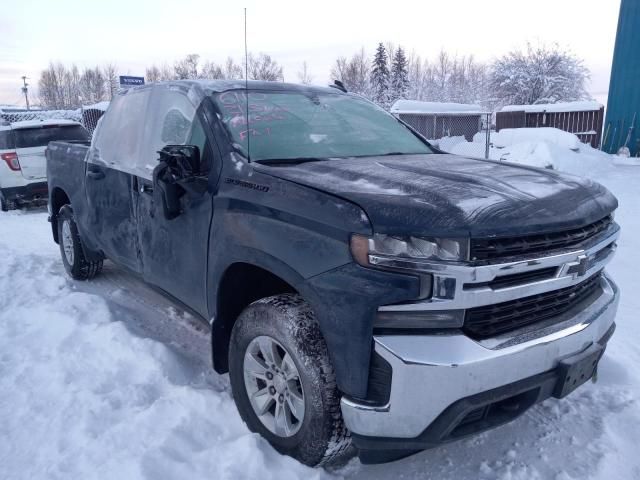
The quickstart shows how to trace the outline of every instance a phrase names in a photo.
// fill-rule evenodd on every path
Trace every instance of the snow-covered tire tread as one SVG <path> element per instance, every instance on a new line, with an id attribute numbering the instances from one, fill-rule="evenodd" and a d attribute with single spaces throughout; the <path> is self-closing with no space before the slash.
<path id="1" fill-rule="evenodd" d="M 311 466 L 329 466 L 343 463 L 354 454 L 350 434 L 343 421 L 340 405 L 340 394 L 337 387 L 334 370 L 329 357 L 328 349 L 312 310 L 308 303 L 299 295 L 286 293 L 257 300 L 247 307 L 239 317 L 233 330 L 230 353 L 230 366 L 232 362 L 232 348 L 236 345 L 248 312 L 270 310 L 278 315 L 278 319 L 283 322 L 297 345 L 302 351 L 304 358 L 295 358 L 299 362 L 306 360 L 304 366 L 307 370 L 307 374 L 314 375 L 310 371 L 311 366 L 316 366 L 319 375 L 317 387 L 323 401 L 323 429 L 326 433 L 321 445 L 306 445 L 309 455 L 297 459 Z M 239 409 L 246 423 L 246 414 L 239 404 Z M 275 449 L 282 450 L 274 444 Z M 236 388 L 239 382 L 235 381 Z"/>

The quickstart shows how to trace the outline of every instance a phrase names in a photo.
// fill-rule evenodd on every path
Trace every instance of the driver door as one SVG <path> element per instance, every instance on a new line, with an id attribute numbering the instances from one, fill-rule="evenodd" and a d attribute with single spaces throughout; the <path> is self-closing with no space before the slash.
<path id="1" fill-rule="evenodd" d="M 157 84 L 154 88 L 149 117 L 152 121 L 147 127 L 146 143 L 149 147 L 141 158 L 142 163 L 137 181 L 138 236 L 145 280 L 165 291 L 200 314 L 206 315 L 206 297 L 205 293 L 209 230 L 213 213 L 212 188 L 213 178 L 209 179 L 209 188 L 201 195 L 184 194 L 180 199 L 181 213 L 170 220 L 165 218 L 159 192 L 154 192 L 152 177 L 153 168 L 158 164 L 159 152 L 165 145 L 196 145 L 199 149 L 204 172 L 210 172 L 214 157 L 212 143 L 208 136 L 209 130 L 204 116 L 190 100 L 185 92 Z"/>

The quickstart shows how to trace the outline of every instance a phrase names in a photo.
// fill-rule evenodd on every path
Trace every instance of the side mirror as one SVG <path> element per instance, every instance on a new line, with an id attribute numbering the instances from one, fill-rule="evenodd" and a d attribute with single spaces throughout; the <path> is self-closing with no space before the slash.
<path id="1" fill-rule="evenodd" d="M 186 193 L 195 196 L 200 196 L 206 192 L 208 185 L 208 177 L 201 172 L 200 154 L 198 146 L 188 145 L 166 145 L 159 153 L 159 163 L 153 171 L 154 192 L 159 192 L 165 218 L 169 220 L 178 216 L 181 212 L 180 198 Z"/>
<path id="2" fill-rule="evenodd" d="M 158 152 L 160 156 L 158 161 L 166 163 L 172 173 L 177 179 L 181 179 L 201 175 L 200 155 L 199 148 L 193 145 L 166 145 L 162 150 Z"/>

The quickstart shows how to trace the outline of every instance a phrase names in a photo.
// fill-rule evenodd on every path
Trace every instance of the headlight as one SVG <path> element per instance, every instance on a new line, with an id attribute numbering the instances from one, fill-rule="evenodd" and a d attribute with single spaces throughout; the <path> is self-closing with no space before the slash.
<path id="1" fill-rule="evenodd" d="M 354 234 L 351 238 L 351 251 L 354 258 L 358 263 L 364 266 L 375 266 L 406 269 L 420 270 L 421 264 L 430 261 L 458 262 L 466 260 L 468 256 L 468 241 L 464 239 L 455 239 L 408 237 L 400 237 L 378 234 L 370 237 Z"/>

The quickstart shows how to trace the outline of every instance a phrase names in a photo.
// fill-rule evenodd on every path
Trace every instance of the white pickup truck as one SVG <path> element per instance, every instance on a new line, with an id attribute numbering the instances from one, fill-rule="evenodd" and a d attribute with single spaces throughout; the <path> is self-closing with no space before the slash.
<path id="1" fill-rule="evenodd" d="M 21 205 L 47 199 L 46 165 L 45 150 L 48 143 L 55 140 L 70 141 L 89 141 L 90 137 L 88 133 L 81 124 L 75 121 L 59 119 L 49 120 L 29 120 L 0 125 L 0 192 L 0 200 L 2 211 L 6 211 L 17 208 Z"/>

